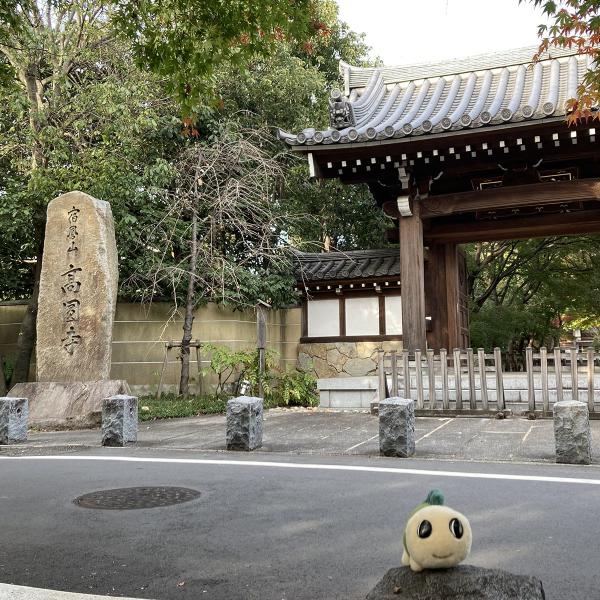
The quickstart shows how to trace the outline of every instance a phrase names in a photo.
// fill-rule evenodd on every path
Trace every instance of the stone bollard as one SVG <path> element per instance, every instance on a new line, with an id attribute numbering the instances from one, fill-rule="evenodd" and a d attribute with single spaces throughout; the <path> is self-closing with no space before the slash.
<path id="1" fill-rule="evenodd" d="M 262 446 L 263 416 L 263 399 L 256 397 L 251 397 L 241 396 L 229 400 L 227 404 L 226 431 L 226 445 L 228 450 L 239 450 L 248 451 L 253 450 Z"/>
<path id="2" fill-rule="evenodd" d="M 556 458 L 556 463 L 579 464 L 591 464 L 591 438 L 588 407 L 585 403 L 577 401 L 561 401 L 555 403 L 553 409 Z"/>
<path id="3" fill-rule="evenodd" d="M 415 416 L 413 400 L 394 397 L 379 401 L 379 438 L 380 454 L 384 456 L 409 457 L 415 453 Z"/>
<path id="4" fill-rule="evenodd" d="M 519 575 L 496 569 L 488 569 L 467 565 L 460 565 L 454 568 L 425 570 L 419 573 L 414 573 L 407 567 L 398 567 L 390 569 L 367 596 L 365 600 L 390 600 L 398 598 L 404 600 L 462 600 L 469 598 L 484 600 L 544 600 L 545 594 L 542 583 L 539 579 L 531 576 Z"/>
<path id="5" fill-rule="evenodd" d="M 27 441 L 28 420 L 29 410 L 27 398 L 0 397 L 0 444 L 9 444 Z"/>
<path id="6" fill-rule="evenodd" d="M 116 395 L 103 399 L 102 412 L 102 446 L 124 446 L 129 442 L 133 442 L 137 441 L 138 424 L 138 402 L 137 397 L 125 395 Z"/>

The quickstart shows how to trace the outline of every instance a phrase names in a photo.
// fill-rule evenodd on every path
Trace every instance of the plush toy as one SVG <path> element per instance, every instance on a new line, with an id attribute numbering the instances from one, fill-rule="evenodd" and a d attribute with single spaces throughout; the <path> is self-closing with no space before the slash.
<path id="1" fill-rule="evenodd" d="M 440 490 L 431 490 L 425 501 L 416 507 L 410 515 L 404 532 L 403 541 L 404 550 L 401 563 L 416 572 L 426 569 L 448 568 L 455 566 L 465 559 L 470 552 L 472 540 L 472 532 L 468 519 L 460 513 L 444 505 L 444 496 Z"/>

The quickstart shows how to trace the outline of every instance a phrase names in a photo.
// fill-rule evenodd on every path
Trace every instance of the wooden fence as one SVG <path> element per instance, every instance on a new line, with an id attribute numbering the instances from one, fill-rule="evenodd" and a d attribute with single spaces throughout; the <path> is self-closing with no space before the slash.
<path id="1" fill-rule="evenodd" d="M 442 348 L 438 353 L 432 350 L 409 352 L 379 352 L 379 398 L 401 396 L 415 400 L 417 409 L 435 411 L 439 410 L 502 411 L 506 409 L 506 385 L 514 389 L 520 377 L 523 381 L 523 391 L 528 412 L 550 413 L 552 403 L 558 400 L 577 400 L 587 402 L 590 413 L 595 412 L 594 398 L 597 386 L 595 381 L 596 363 L 600 358 L 591 347 L 582 353 L 576 348 L 556 348 L 550 351 L 543 347 L 535 354 L 532 348 L 527 348 L 525 357 L 526 373 L 517 374 L 503 370 L 503 357 L 499 348 L 495 348 L 492 354 L 485 353 L 483 349 L 454 349 L 451 353 Z"/>

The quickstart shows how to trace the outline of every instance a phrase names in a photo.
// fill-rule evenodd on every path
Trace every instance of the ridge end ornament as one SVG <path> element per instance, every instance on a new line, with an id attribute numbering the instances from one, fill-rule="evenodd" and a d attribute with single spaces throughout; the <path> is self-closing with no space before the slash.
<path id="1" fill-rule="evenodd" d="M 340 130 L 355 126 L 356 122 L 354 116 L 352 104 L 342 97 L 341 93 L 336 94 L 332 93 L 329 102 L 329 114 L 331 127 Z"/>

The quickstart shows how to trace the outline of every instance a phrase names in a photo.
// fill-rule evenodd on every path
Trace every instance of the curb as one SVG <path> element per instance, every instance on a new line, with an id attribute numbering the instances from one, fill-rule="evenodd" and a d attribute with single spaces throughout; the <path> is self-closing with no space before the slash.
<path id="1" fill-rule="evenodd" d="M 3 584 L 0 583 L 0 600 L 103 600 L 111 597 L 107 596 L 94 595 L 66 592 L 62 591 Z M 144 600 L 142 599 L 126 598 L 122 596 L 122 600 Z"/>

